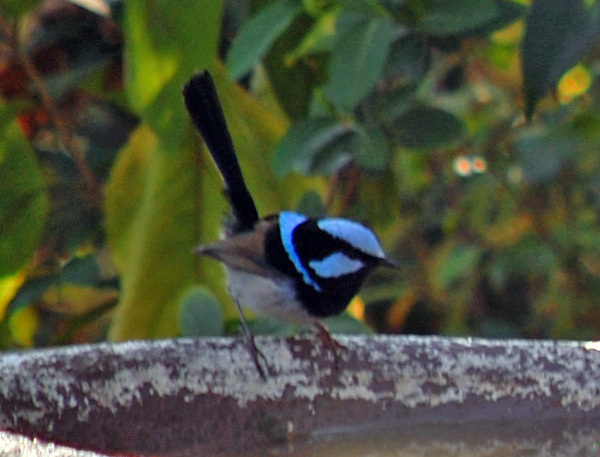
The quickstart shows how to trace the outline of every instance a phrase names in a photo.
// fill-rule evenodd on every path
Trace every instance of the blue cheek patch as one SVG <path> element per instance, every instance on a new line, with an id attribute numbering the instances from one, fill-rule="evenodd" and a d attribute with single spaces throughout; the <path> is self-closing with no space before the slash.
<path id="1" fill-rule="evenodd" d="M 336 278 L 345 275 L 357 272 L 365 266 L 361 261 L 351 258 L 340 252 L 336 252 L 328 256 L 321 260 L 313 260 L 309 262 L 310 267 L 315 271 L 317 275 L 323 278 Z"/>
<path id="2" fill-rule="evenodd" d="M 326 218 L 317 222 L 318 228 L 348 243 L 358 250 L 363 252 L 368 255 L 378 258 L 384 258 L 385 255 L 376 237 L 372 231 L 360 224 L 346 219 L 338 218 Z"/>
<path id="3" fill-rule="evenodd" d="M 317 292 L 321 292 L 321 288 L 311 277 L 309 273 L 302 263 L 296 251 L 293 241 L 293 230 L 308 219 L 306 216 L 293 212 L 285 211 L 280 213 L 279 218 L 280 235 L 283 246 L 289 258 L 299 274 L 301 274 L 305 283 L 313 287 Z"/>

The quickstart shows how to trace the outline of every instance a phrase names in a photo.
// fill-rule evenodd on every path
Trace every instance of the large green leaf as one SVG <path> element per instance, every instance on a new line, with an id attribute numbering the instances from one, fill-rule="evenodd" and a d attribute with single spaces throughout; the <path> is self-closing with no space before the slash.
<path id="1" fill-rule="evenodd" d="M 596 1 L 590 14 L 583 0 L 535 0 L 528 15 L 526 31 L 522 45 L 522 62 L 525 94 L 526 98 L 526 116 L 531 117 L 537 103 L 558 81 L 562 74 L 577 63 L 593 45 L 600 31 L 599 22 L 600 4 Z"/>
<path id="2" fill-rule="evenodd" d="M 342 123 L 336 119 L 320 117 L 306 119 L 293 125 L 278 145 L 274 159 L 273 167 L 277 176 L 283 177 L 294 170 L 304 174 L 309 174 L 313 169 L 316 157 L 328 146 L 337 140 L 352 133 L 354 129 L 352 125 Z"/>
<path id="3" fill-rule="evenodd" d="M 498 11 L 494 0 L 434 0 L 419 25 L 420 29 L 429 34 L 439 36 L 458 35 L 466 33 L 482 27 L 497 18 Z"/>
<path id="4" fill-rule="evenodd" d="M 495 5 L 497 12 L 496 16 L 490 21 L 477 28 L 468 34 L 484 35 L 488 35 L 496 31 L 506 27 L 523 16 L 524 16 L 527 11 L 527 7 L 522 4 L 509 0 L 496 0 Z"/>
<path id="5" fill-rule="evenodd" d="M 308 33 L 312 20 L 307 14 L 300 14 L 295 19 L 274 43 L 264 59 L 264 64 L 271 85 L 279 103 L 291 120 L 303 119 L 307 114 L 313 91 L 325 78 L 326 71 L 325 66 L 318 63 L 324 60 L 324 56 L 314 56 L 310 59 L 288 59 L 288 55 L 297 45 L 300 40 Z"/>
<path id="6" fill-rule="evenodd" d="M 253 68 L 267 52 L 274 42 L 288 26 L 301 10 L 299 0 L 277 0 L 263 9 L 244 25 L 233 42 L 227 57 L 227 64 L 232 78 L 237 79 L 243 76 Z"/>
<path id="7" fill-rule="evenodd" d="M 344 21 L 343 16 L 357 16 L 356 13 L 347 13 L 342 15 L 338 21 L 339 35 L 331 54 L 329 82 L 325 89 L 327 95 L 341 110 L 350 110 L 365 97 L 378 81 L 388 57 L 389 51 L 398 31 L 394 23 L 387 19 L 358 16 L 357 20 Z"/>
<path id="8" fill-rule="evenodd" d="M 8 16 L 12 18 L 15 17 L 19 17 L 27 13 L 29 13 L 34 6 L 39 3 L 39 0 L 3 0 L 2 4 L 0 7 L 0 14 Z"/>
<path id="9" fill-rule="evenodd" d="M 391 79 L 395 78 L 401 80 L 405 84 L 411 84 L 416 85 L 420 83 L 426 73 L 429 69 L 431 60 L 430 53 L 431 52 L 426 37 L 414 34 L 410 34 L 400 39 L 398 39 L 393 43 L 384 71 L 385 77 Z M 388 97 L 387 92 L 383 97 Z"/>
<path id="10" fill-rule="evenodd" d="M 389 167 L 390 157 L 390 149 L 387 138 L 382 130 L 374 125 L 370 125 L 361 129 L 357 129 L 358 132 L 351 151 L 356 162 L 364 169 L 375 172 L 383 172 Z"/>
<path id="11" fill-rule="evenodd" d="M 12 121 L 0 126 L 0 277 L 6 276 L 16 272 L 30 259 L 34 252 L 40 239 L 46 218 L 48 207 L 48 201 L 44 180 L 33 152 L 17 126 L 16 122 Z"/>
<path id="12" fill-rule="evenodd" d="M 512 142 L 518 154 L 519 164 L 523 171 L 524 178 L 529 183 L 538 185 L 554 180 L 576 155 L 578 149 L 581 145 L 581 138 L 571 135 L 567 135 L 562 132 L 558 133 L 550 133 L 535 129 L 524 131 Z"/>
<path id="13" fill-rule="evenodd" d="M 134 133 L 113 169 L 106 192 L 106 227 L 108 240 L 116 266 L 121 276 L 121 297 L 109 336 L 115 340 L 139 338 L 175 336 L 178 332 L 177 314 L 178 310 L 178 295 L 193 282 L 195 275 L 195 260 L 191 249 L 197 243 L 199 229 L 196 202 L 198 177 L 193 153 L 189 150 L 175 155 L 166 151 L 147 124 L 143 124 Z M 217 225 L 218 221 L 203 219 L 201 223 Z M 213 177 L 213 187 L 219 186 Z"/>
<path id="14" fill-rule="evenodd" d="M 336 24 L 340 9 L 334 8 L 329 11 L 316 18 L 314 23 L 312 23 L 308 30 L 304 33 L 294 49 L 290 50 L 286 57 L 286 64 L 294 64 L 299 59 L 318 52 L 328 52 L 332 49 L 335 39 L 335 32 Z"/>
<path id="15" fill-rule="evenodd" d="M 224 320 L 223 313 L 215 296 L 205 288 L 198 286 L 190 290 L 185 296 L 182 301 L 181 310 L 179 318 L 181 331 L 183 336 L 222 336 L 224 329 Z"/>
<path id="16" fill-rule="evenodd" d="M 409 148 L 426 149 L 451 146 L 461 141 L 465 135 L 466 129 L 463 123 L 460 119 L 449 113 L 440 109 L 424 106 L 416 106 L 407 110 L 396 119 L 394 124 L 396 128 L 393 133 L 402 145 Z"/>
<path id="17" fill-rule="evenodd" d="M 205 68 L 213 68 L 220 32 L 222 2 L 217 0 L 209 1 L 181 0 L 175 4 L 170 2 L 149 0 L 132 0 L 125 2 L 123 26 L 125 31 L 127 82 L 125 88 L 130 106 L 147 121 L 163 143 L 171 150 L 177 150 L 183 139 L 187 122 L 187 115 L 181 101 L 181 89 L 186 80 L 194 73 Z"/>

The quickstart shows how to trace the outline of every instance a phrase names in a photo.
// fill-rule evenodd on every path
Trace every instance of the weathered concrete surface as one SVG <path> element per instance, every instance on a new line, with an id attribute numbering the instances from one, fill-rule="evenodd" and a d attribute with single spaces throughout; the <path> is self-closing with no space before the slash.
<path id="1" fill-rule="evenodd" d="M 266 381 L 261 379 L 240 340 L 221 338 L 91 345 L 5 354 L 0 359 L 0 428 L 97 451 L 176 456 L 226 454 L 291 441 L 329 430 L 402 424 L 409 425 L 491 420 L 510 422 L 522 419 L 553 419 L 596 422 L 600 417 L 600 347 L 597 343 L 398 337 L 377 336 L 373 337 L 336 337 L 345 348 L 338 352 L 338 367 L 334 365 L 331 352 L 314 341 L 303 339 L 256 338 L 271 372 Z"/>
<path id="2" fill-rule="evenodd" d="M 64 446 L 44 442 L 34 438 L 30 438 L 20 435 L 4 431 L 0 431 L 0 456 L 5 457 L 107 457 L 106 454 L 101 454 L 89 451 L 75 449 Z"/>

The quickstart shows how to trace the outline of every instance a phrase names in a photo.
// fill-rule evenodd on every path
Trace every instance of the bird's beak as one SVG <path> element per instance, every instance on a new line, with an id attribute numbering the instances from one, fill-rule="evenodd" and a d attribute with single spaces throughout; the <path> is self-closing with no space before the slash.
<path id="1" fill-rule="evenodd" d="M 383 258 L 380 265 L 387 268 L 391 268 L 394 269 L 399 270 L 402 268 L 396 262 L 388 258 Z"/>

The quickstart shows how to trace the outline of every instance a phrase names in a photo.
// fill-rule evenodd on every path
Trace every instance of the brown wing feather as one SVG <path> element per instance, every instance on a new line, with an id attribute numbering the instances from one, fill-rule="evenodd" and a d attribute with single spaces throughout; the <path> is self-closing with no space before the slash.
<path id="1" fill-rule="evenodd" d="M 265 232 L 272 227 L 277 222 L 272 220 L 262 220 L 257 223 L 253 231 L 240 233 L 216 242 L 204 245 L 198 246 L 195 252 L 200 255 L 208 256 L 216 259 L 222 262 L 229 268 L 240 270 L 250 273 L 265 276 L 280 276 L 281 274 L 271 267 L 265 262 L 264 244 Z"/>

